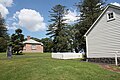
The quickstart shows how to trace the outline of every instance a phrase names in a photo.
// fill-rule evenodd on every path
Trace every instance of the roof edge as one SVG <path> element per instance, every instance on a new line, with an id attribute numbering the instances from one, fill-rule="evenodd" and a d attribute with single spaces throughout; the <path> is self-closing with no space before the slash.
<path id="1" fill-rule="evenodd" d="M 23 44 L 38 44 L 43 45 L 43 43 L 41 42 L 39 42 L 33 39 L 28 39 L 31 40 L 38 42 L 39 43 L 35 43 L 27 42 L 25 42 L 29 40 L 23 41 Z"/>

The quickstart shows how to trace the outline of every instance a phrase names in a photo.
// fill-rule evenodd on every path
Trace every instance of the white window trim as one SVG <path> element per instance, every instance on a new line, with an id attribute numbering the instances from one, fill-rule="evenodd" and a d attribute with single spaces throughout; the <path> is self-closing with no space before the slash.
<path id="1" fill-rule="evenodd" d="M 115 12 L 111 11 L 107 13 L 107 14 L 107 21 L 109 21 L 115 20 Z M 113 13 L 113 18 L 109 19 L 109 15 L 108 14 L 111 14 L 109 13 Z"/>
<path id="2" fill-rule="evenodd" d="M 32 47 L 30 48 L 35 50 L 36 49 L 36 45 L 32 44 L 31 46 Z M 34 47 L 33 48 L 33 46 L 34 46 Z"/>

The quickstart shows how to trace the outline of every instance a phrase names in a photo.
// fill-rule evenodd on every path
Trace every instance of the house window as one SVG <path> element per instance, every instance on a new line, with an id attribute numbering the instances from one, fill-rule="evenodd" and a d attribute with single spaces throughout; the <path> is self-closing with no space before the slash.
<path id="1" fill-rule="evenodd" d="M 107 15 L 107 19 L 108 21 L 116 19 L 115 18 L 115 13 L 113 12 L 109 12 Z"/>
<path id="2" fill-rule="evenodd" d="M 32 44 L 31 48 L 34 49 L 36 49 L 36 45 Z"/>
<path id="3" fill-rule="evenodd" d="M 109 13 L 108 15 L 109 19 L 115 18 L 114 17 L 113 13 Z"/>

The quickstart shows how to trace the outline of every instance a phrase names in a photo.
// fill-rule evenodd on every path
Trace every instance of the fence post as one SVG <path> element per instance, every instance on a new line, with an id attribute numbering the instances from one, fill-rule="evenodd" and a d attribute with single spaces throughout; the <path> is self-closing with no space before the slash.
<path id="1" fill-rule="evenodd" d="M 116 51 L 115 56 L 115 61 L 116 67 L 118 65 L 117 56 L 118 51 L 117 53 Z"/>

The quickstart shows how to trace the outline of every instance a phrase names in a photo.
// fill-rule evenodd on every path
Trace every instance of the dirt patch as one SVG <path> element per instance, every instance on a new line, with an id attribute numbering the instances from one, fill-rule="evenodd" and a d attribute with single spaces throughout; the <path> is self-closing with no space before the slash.
<path id="1" fill-rule="evenodd" d="M 107 64 L 101 64 L 99 65 L 103 68 L 111 71 L 120 73 L 120 66 L 111 65 Z"/>

